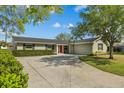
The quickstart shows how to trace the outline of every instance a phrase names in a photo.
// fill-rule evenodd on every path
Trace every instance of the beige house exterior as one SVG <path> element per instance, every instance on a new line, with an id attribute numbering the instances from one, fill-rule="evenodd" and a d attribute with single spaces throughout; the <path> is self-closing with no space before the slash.
<path id="1" fill-rule="evenodd" d="M 100 53 L 98 52 L 102 53 L 106 53 L 107 51 L 107 46 L 99 39 L 93 39 L 95 40 L 91 39 L 93 40 L 86 40 L 78 42 L 74 42 L 69 44 L 69 49 L 70 53 L 75 54 L 91 54 Z"/>
<path id="2" fill-rule="evenodd" d="M 60 41 L 53 39 L 44 39 L 38 38 L 24 37 L 13 37 L 13 40 L 12 40 L 14 48 L 13 46 L 13 50 L 50 50 L 54 51 L 55 54 L 65 53 L 69 53 L 68 48 L 68 42 L 66 41 L 62 41 L 58 40 Z"/>
<path id="3" fill-rule="evenodd" d="M 107 51 L 107 47 L 105 43 L 99 39 L 97 41 L 96 39 L 93 43 L 93 47 L 92 45 L 93 51 L 92 50 L 93 53 L 100 52 L 106 53 Z M 102 44 L 103 44 L 103 49 L 99 49 L 99 45 Z"/>
<path id="4" fill-rule="evenodd" d="M 12 49 L 17 50 L 52 50 L 57 54 L 63 53 L 68 54 L 94 54 L 98 52 L 102 52 L 103 53 L 107 52 L 107 46 L 98 38 L 91 38 L 82 40 L 74 41 L 66 42 L 68 41 L 63 41 L 52 39 L 41 39 L 37 38 L 25 37 L 13 37 L 13 42 L 14 48 Z"/>

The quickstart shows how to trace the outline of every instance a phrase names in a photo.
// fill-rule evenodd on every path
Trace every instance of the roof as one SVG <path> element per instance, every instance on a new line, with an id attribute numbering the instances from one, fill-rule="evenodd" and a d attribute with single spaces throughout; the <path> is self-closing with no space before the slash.
<path id="1" fill-rule="evenodd" d="M 68 44 L 68 42 L 66 41 L 59 40 L 53 39 L 47 39 L 39 38 L 25 37 L 21 37 L 13 36 L 13 40 L 18 43 L 43 43 L 52 44 L 50 43 L 55 44 Z M 89 38 L 87 39 L 79 40 L 75 41 L 71 41 L 70 43 L 91 43 L 97 39 L 99 38 Z"/>
<path id="2" fill-rule="evenodd" d="M 99 38 L 88 38 L 86 39 L 75 41 L 71 41 L 71 43 L 91 43 Z"/>
<path id="3" fill-rule="evenodd" d="M 25 37 L 20 37 L 14 36 L 12 37 L 15 42 L 19 42 L 30 43 L 43 43 L 52 44 L 50 43 L 55 44 L 69 44 L 67 43 L 69 42 L 60 40 L 52 39 L 47 39 L 39 38 Z"/>

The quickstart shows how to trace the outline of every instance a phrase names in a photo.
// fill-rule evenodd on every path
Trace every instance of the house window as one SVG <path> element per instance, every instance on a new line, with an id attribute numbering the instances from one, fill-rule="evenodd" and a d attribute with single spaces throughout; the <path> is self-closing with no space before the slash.
<path id="1" fill-rule="evenodd" d="M 25 50 L 33 50 L 33 45 L 31 44 L 32 45 L 28 44 L 30 45 L 26 44 L 25 44 L 24 48 L 25 46 Z"/>
<path id="2" fill-rule="evenodd" d="M 104 44 L 100 43 L 98 45 L 98 50 L 103 50 L 103 45 Z"/>
<path id="3" fill-rule="evenodd" d="M 68 46 L 64 46 L 64 53 L 68 53 Z"/>
<path id="4" fill-rule="evenodd" d="M 47 45 L 47 50 L 52 50 L 52 45 Z"/>
<path id="5" fill-rule="evenodd" d="M 52 46 L 52 50 L 55 50 L 55 46 L 53 44 Z"/>

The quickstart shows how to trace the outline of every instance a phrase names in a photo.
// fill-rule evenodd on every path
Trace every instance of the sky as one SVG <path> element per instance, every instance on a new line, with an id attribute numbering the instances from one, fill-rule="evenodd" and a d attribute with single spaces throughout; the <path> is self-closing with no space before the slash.
<path id="1" fill-rule="evenodd" d="M 43 24 L 39 24 L 34 26 L 33 24 L 26 24 L 25 27 L 25 32 L 19 36 L 23 36 L 28 37 L 40 38 L 55 39 L 56 36 L 60 33 L 70 33 L 69 27 L 72 27 L 76 25 L 78 21 L 79 23 L 81 20 L 79 16 L 79 14 L 82 10 L 83 11 L 84 8 L 86 8 L 86 6 L 81 6 L 77 5 L 79 6 L 71 5 L 65 5 L 67 6 L 62 6 L 62 7 L 64 10 L 62 14 L 56 14 L 56 13 L 52 11 L 51 14 L 51 15 L 50 19 Z M 1 39 L 4 40 L 4 36 L 3 33 L 0 32 L 0 41 Z"/>

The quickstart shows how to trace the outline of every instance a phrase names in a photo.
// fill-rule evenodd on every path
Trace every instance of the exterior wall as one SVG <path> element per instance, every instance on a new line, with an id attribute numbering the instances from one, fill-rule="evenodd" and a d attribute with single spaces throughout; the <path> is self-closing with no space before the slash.
<path id="1" fill-rule="evenodd" d="M 69 44 L 69 53 L 74 54 L 89 54 L 99 52 L 107 52 L 107 46 L 100 40 L 96 40 L 92 43 L 88 43 L 90 42 L 86 43 L 73 44 Z M 58 45 L 54 44 L 54 49 L 53 46 L 53 45 L 46 44 L 48 45 L 44 44 L 34 44 L 36 45 L 31 44 L 29 45 L 33 45 L 33 48 L 28 48 L 30 49 L 26 48 L 24 49 L 26 50 L 34 50 L 32 49 L 37 50 L 47 50 L 45 49 L 50 50 L 52 50 L 52 48 L 56 54 L 57 52 L 58 54 Z M 23 42 L 22 44 L 18 44 L 13 42 L 13 43 L 15 47 L 15 49 L 19 50 L 23 50 L 24 48 L 23 47 Z M 101 43 L 103 44 L 103 50 L 98 50 L 98 44 Z"/>
<path id="2" fill-rule="evenodd" d="M 0 46 L 0 49 L 8 49 L 7 46 Z"/>
<path id="3" fill-rule="evenodd" d="M 74 45 L 73 44 L 69 44 L 69 52 L 70 54 L 74 54 Z"/>
<path id="4" fill-rule="evenodd" d="M 35 45 L 31 44 L 25 44 L 25 46 L 23 46 L 23 42 L 22 44 L 15 44 L 15 49 L 18 50 L 25 50 L 23 49 L 28 50 L 52 50 L 52 44 L 51 46 L 50 44 L 51 47 L 47 47 L 50 45 L 45 46 L 47 45 L 45 44 L 33 44 Z M 32 45 L 34 47 L 30 48 L 26 48 L 26 45 Z M 54 50 L 56 53 L 56 45 L 54 45 Z"/>
<path id="5" fill-rule="evenodd" d="M 78 44 L 70 44 L 69 47 L 69 53 L 74 54 L 89 54 L 99 52 L 106 53 L 107 52 L 107 48 L 106 44 L 105 44 L 100 40 L 96 40 L 92 43 L 86 43 L 82 44 L 84 43 L 80 44 L 82 43 Z M 103 50 L 98 50 L 98 44 L 103 44 Z"/>
<path id="6" fill-rule="evenodd" d="M 23 44 L 17 44 L 16 47 L 17 50 L 23 50 Z"/>
<path id="7" fill-rule="evenodd" d="M 122 36 L 121 43 L 124 43 L 124 36 Z"/>
<path id="8" fill-rule="evenodd" d="M 52 50 L 52 45 L 47 45 L 46 49 L 48 50 Z"/>
<path id="9" fill-rule="evenodd" d="M 35 45 L 34 50 L 46 50 L 46 46 L 44 45 L 37 45 L 39 44 Z"/>
<path id="10" fill-rule="evenodd" d="M 91 54 L 92 52 L 92 44 L 90 43 L 86 43 L 88 44 L 77 44 L 73 45 L 72 43 L 69 47 L 70 49 L 69 48 L 70 53 L 77 54 Z"/>
<path id="11" fill-rule="evenodd" d="M 92 47 L 93 50 L 92 51 L 93 53 L 100 52 L 106 53 L 107 52 L 107 48 L 106 44 L 105 44 L 100 40 L 95 40 Z M 98 50 L 98 44 L 101 43 L 103 44 L 103 50 Z"/>

